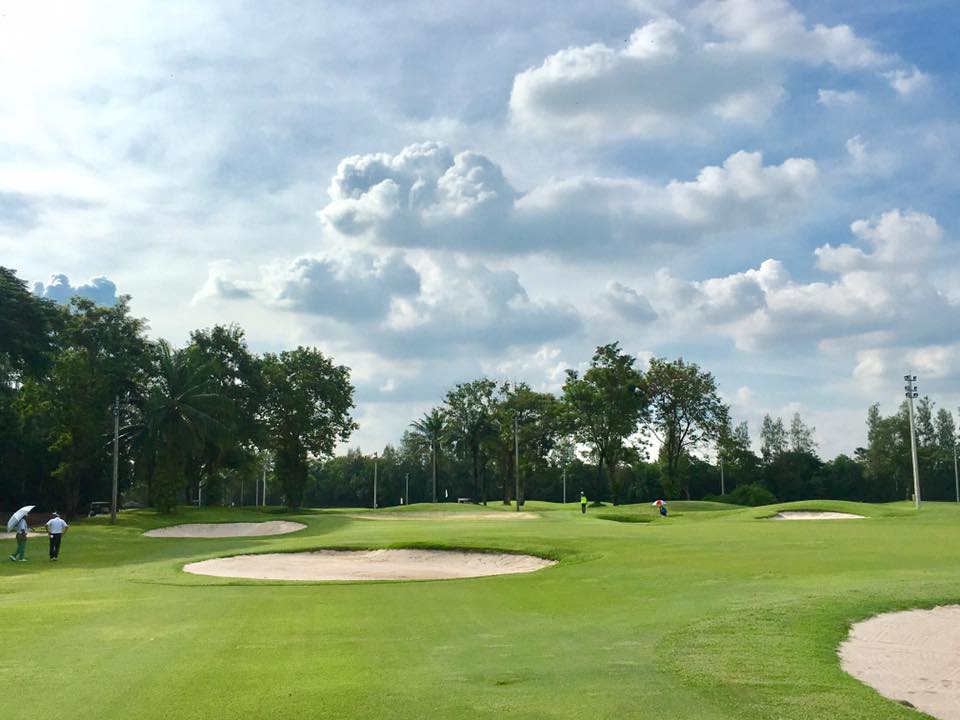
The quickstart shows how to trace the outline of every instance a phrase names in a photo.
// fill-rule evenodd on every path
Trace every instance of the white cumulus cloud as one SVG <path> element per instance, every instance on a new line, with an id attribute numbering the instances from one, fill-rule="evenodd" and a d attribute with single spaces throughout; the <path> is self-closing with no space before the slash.
<path id="1" fill-rule="evenodd" d="M 756 269 L 701 281 L 683 282 L 662 271 L 656 285 L 655 307 L 677 307 L 694 326 L 729 334 L 741 349 L 755 350 L 773 343 L 810 341 L 817 343 L 844 338 L 858 338 L 890 345 L 921 346 L 942 343 L 951 338 L 960 320 L 960 308 L 933 279 L 931 271 L 941 250 L 942 230 L 934 218 L 921 213 L 892 210 L 876 218 L 853 222 L 850 229 L 861 245 L 844 244 L 838 247 L 825 244 L 814 252 L 819 269 L 837 275 L 832 281 L 796 282 L 780 260 L 767 259 Z M 864 356 L 860 361 L 862 374 L 878 364 L 877 356 Z"/>
<path id="2" fill-rule="evenodd" d="M 786 0 L 707 0 L 694 7 L 683 21 L 657 10 L 656 17 L 635 30 L 622 48 L 600 42 L 562 49 L 515 76 L 510 99 L 511 120 L 524 131 L 545 135 L 564 133 L 603 142 L 631 136 L 650 137 L 697 130 L 705 124 L 720 122 L 757 123 L 767 118 L 786 95 L 786 77 L 796 67 L 828 66 L 844 73 L 883 73 L 900 94 L 911 92 L 926 81 L 922 71 L 905 69 L 897 56 L 880 51 L 875 44 L 846 25 L 812 24 Z M 829 105 L 851 104 L 857 97 L 853 91 L 820 90 L 819 102 Z"/>
<path id="3" fill-rule="evenodd" d="M 71 284 L 68 276 L 64 274 L 53 274 L 46 283 L 40 282 L 35 283 L 33 289 L 35 294 L 62 304 L 68 303 L 72 297 L 78 296 L 91 300 L 100 305 L 111 306 L 118 301 L 116 285 L 106 277 L 102 276 L 92 278 L 86 283 L 75 286 Z"/>
<path id="4" fill-rule="evenodd" d="M 790 158 L 778 165 L 764 165 L 762 153 L 741 151 L 728 156 L 720 166 L 705 166 L 694 180 L 673 180 L 663 186 L 635 178 L 576 177 L 551 181 L 522 194 L 514 190 L 495 163 L 477 152 L 454 153 L 439 142 L 408 146 L 397 155 L 380 154 L 350 157 L 341 162 L 329 190 L 331 201 L 318 212 L 326 231 L 333 237 L 395 247 L 435 247 L 485 253 L 513 253 L 544 252 L 574 256 L 623 253 L 654 244 L 688 242 L 708 233 L 761 226 L 780 220 L 801 206 L 810 194 L 819 171 L 811 159 Z"/>

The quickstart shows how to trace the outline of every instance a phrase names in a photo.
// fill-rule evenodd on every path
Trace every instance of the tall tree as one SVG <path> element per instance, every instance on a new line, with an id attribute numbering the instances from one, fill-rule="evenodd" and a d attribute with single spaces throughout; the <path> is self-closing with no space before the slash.
<path id="1" fill-rule="evenodd" d="M 145 321 L 130 317 L 127 297 L 123 297 L 113 307 L 104 307 L 84 298 L 72 298 L 69 308 L 61 311 L 58 350 L 47 379 L 42 382 L 28 380 L 20 396 L 26 420 L 44 428 L 50 452 L 56 460 L 52 473 L 55 483 L 53 495 L 62 511 L 74 512 L 82 502 L 107 497 L 110 484 L 110 437 L 112 430 L 112 406 L 116 397 L 126 397 L 135 403 L 141 396 L 145 377 L 149 370 L 151 353 L 144 335 Z"/>
<path id="2" fill-rule="evenodd" d="M 870 407 L 867 415 L 868 437 L 868 445 L 864 453 L 865 469 L 864 476 L 870 499 L 874 501 L 885 501 L 905 499 L 912 490 L 913 485 L 910 447 L 908 409 L 904 400 L 895 416 L 883 417 L 877 404 Z"/>
<path id="3" fill-rule="evenodd" d="M 13 377 L 21 378 L 24 374 L 43 375 L 50 365 L 54 348 L 53 330 L 58 317 L 57 310 L 52 302 L 38 298 L 28 290 L 26 282 L 17 277 L 13 270 L 0 266 L 0 385 L 8 383 Z"/>
<path id="4" fill-rule="evenodd" d="M 919 400 L 916 406 L 915 421 L 915 426 L 917 437 L 917 442 L 920 447 L 926 448 L 934 446 L 936 442 L 936 434 L 934 424 L 934 404 L 927 395 Z"/>
<path id="5" fill-rule="evenodd" d="M 957 442 L 957 432 L 955 423 L 952 414 L 946 408 L 940 408 L 937 412 L 935 423 L 935 440 L 936 444 L 941 450 L 952 454 L 954 447 Z"/>
<path id="6" fill-rule="evenodd" d="M 788 437 L 781 418 L 772 419 L 769 414 L 765 414 L 762 420 L 760 433 L 761 441 L 761 456 L 764 462 L 768 464 L 788 450 Z"/>
<path id="7" fill-rule="evenodd" d="M 649 404 L 646 426 L 661 444 L 661 452 L 664 460 L 663 479 L 665 490 L 672 491 L 681 490 L 689 500 L 690 494 L 689 485 L 680 471 L 683 459 L 699 448 L 718 439 L 729 423 L 729 410 L 719 397 L 716 382 L 711 373 L 703 370 L 695 363 L 687 363 L 681 358 L 671 362 L 661 358 L 653 358 L 645 375 L 644 391 Z"/>
<path id="8" fill-rule="evenodd" d="M 724 464 L 724 472 L 725 488 L 728 493 L 738 485 L 757 482 L 758 478 L 759 458 L 752 452 L 748 421 L 742 421 L 735 427 L 725 429 L 718 442 L 718 452 L 722 457 Z"/>
<path id="9" fill-rule="evenodd" d="M 308 456 L 320 457 L 331 454 L 339 441 L 346 441 L 357 426 L 349 413 L 353 407 L 353 388 L 348 367 L 335 365 L 317 349 L 300 347 L 295 350 L 276 354 L 268 353 L 263 356 L 264 397 L 262 410 L 267 436 L 266 443 L 273 453 L 276 473 L 283 487 L 286 504 L 293 509 L 301 505 L 308 474 Z"/>
<path id="10" fill-rule="evenodd" d="M 437 503 L 437 474 L 439 458 L 441 447 L 441 440 L 446 430 L 446 414 L 442 408 L 434 408 L 421 418 L 411 423 L 413 430 L 411 436 L 419 446 L 426 450 L 429 456 L 432 483 L 431 490 L 432 503 Z"/>
<path id="11" fill-rule="evenodd" d="M 563 388 L 563 398 L 568 406 L 576 440 L 589 447 L 596 464 L 597 486 L 611 488 L 614 473 L 622 458 L 626 440 L 637 433 L 639 424 L 647 405 L 644 395 L 635 391 L 643 385 L 643 375 L 635 366 L 635 359 L 621 350 L 618 342 L 596 347 L 589 367 L 581 378 L 577 371 L 570 369 L 566 371 L 567 378 Z"/>
<path id="12" fill-rule="evenodd" d="M 263 445 L 262 428 L 258 420 L 263 393 L 263 384 L 259 360 L 249 351 L 243 329 L 236 325 L 225 326 L 216 325 L 211 328 L 192 332 L 187 352 L 194 356 L 199 364 L 208 367 L 221 395 L 228 400 L 227 411 L 219 419 L 225 430 L 215 441 L 207 442 L 202 452 L 191 465 L 191 485 L 194 491 L 201 481 L 208 490 L 203 494 L 213 500 L 221 494 L 217 491 L 224 479 L 224 474 L 236 474 L 249 475 L 256 462 L 256 449 Z"/>
<path id="13" fill-rule="evenodd" d="M 174 352 L 166 341 L 160 340 L 156 346 L 157 372 L 150 382 L 143 406 L 142 434 L 137 439 L 139 465 L 150 490 L 151 501 L 162 513 L 174 510 L 190 461 L 201 455 L 207 445 L 216 443 L 228 430 L 218 418 L 229 414 L 229 399 L 225 397 L 215 378 L 215 370 L 210 364 L 201 362 L 199 356 L 188 351 Z"/>
<path id="14" fill-rule="evenodd" d="M 487 501 L 487 491 L 485 479 L 486 454 L 483 446 L 493 434 L 492 421 L 496 403 L 495 397 L 496 383 L 487 377 L 467 383 L 457 384 L 446 396 L 446 413 L 448 421 L 448 431 L 461 456 L 469 460 L 474 492 L 478 494 L 484 505 Z"/>
<path id="15" fill-rule="evenodd" d="M 504 384 L 500 390 L 500 399 L 495 414 L 501 461 L 501 478 L 504 501 L 508 502 L 515 488 L 519 488 L 518 504 L 522 506 L 526 493 L 525 479 L 544 473 L 548 464 L 548 456 L 564 430 L 565 415 L 562 404 L 552 394 L 536 392 L 526 383 Z M 519 479 L 516 475 L 517 456 L 519 456 Z"/>
<path id="16" fill-rule="evenodd" d="M 792 452 L 801 453 L 807 453 L 812 455 L 816 453 L 817 444 L 814 439 L 815 428 L 805 424 L 800 416 L 799 412 L 795 412 L 791 421 L 789 432 L 789 447 Z"/>

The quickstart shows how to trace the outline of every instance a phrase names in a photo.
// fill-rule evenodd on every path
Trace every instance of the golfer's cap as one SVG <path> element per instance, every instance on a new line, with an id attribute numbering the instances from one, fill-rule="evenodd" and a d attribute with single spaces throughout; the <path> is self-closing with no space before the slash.
<path id="1" fill-rule="evenodd" d="M 59 513 L 55 511 L 51 514 L 55 517 L 59 517 Z"/>

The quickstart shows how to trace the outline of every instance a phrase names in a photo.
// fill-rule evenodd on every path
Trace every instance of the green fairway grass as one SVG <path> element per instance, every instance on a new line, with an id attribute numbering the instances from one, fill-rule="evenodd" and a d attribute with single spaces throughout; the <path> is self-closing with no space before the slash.
<path id="1" fill-rule="evenodd" d="M 819 501 L 754 508 L 672 501 L 667 519 L 649 505 L 591 508 L 583 517 L 577 504 L 526 503 L 534 520 L 415 518 L 400 522 L 376 522 L 348 517 L 358 509 L 285 513 L 256 509 L 184 509 L 172 517 L 145 511 L 122 512 L 115 527 L 100 519 L 76 522 L 64 539 L 59 563 L 46 560 L 46 539 L 30 539 L 25 563 L 0 564 L 0 670 L 8 702 L 19 698 L 31 716 L 110 719 L 211 718 L 691 718 L 879 719 L 920 717 L 918 713 L 883 698 L 841 671 L 835 651 L 851 623 L 881 611 L 960 601 L 960 505 L 928 502 L 918 514 L 906 503 L 883 505 Z M 223 555 L 336 548 L 406 547 L 499 549 L 551 557 L 560 564 L 535 573 L 463 580 L 360 583 L 289 583 L 194 576 L 181 571 L 184 563 Z M 143 537 L 145 529 L 188 522 L 254 521 L 290 519 L 308 526 L 293 534 L 258 538 L 187 539 Z M 779 509 L 829 510 L 866 515 L 864 520 L 781 522 L 766 520 Z M 514 512 L 497 501 L 486 506 L 418 505 L 376 512 L 442 511 Z M 638 522 L 610 522 L 604 514 L 644 518 Z"/>

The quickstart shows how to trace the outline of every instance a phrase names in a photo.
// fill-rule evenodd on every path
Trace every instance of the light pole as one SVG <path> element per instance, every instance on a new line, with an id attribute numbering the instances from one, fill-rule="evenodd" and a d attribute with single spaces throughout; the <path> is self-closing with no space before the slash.
<path id="1" fill-rule="evenodd" d="M 563 468 L 563 473 L 562 478 L 563 476 L 562 487 L 562 498 L 563 504 L 566 504 L 566 474 L 567 470 L 565 464 Z"/>
<path id="2" fill-rule="evenodd" d="M 263 468 L 262 475 L 262 485 L 261 506 L 266 507 L 267 476 L 267 465 L 265 461 Z"/>
<path id="3" fill-rule="evenodd" d="M 914 417 L 914 407 L 913 400 L 918 397 L 917 382 L 917 375 L 908 374 L 904 376 L 904 380 L 908 383 L 905 386 L 905 395 L 908 399 L 909 413 L 909 423 L 913 472 L 915 505 L 916 509 L 920 508 L 921 499 L 920 495 L 918 461 L 916 443 L 916 437 Z"/>
<path id="4" fill-rule="evenodd" d="M 955 478 L 956 492 L 957 502 L 960 503 L 960 475 L 958 475 L 958 468 L 957 445 L 956 441 L 955 439 L 954 452 Z"/>
<path id="5" fill-rule="evenodd" d="M 119 444 L 119 395 L 116 395 L 113 407 L 114 431 L 113 446 L 112 469 L 111 519 L 110 523 L 115 525 L 117 512 L 118 492 L 118 466 Z"/>
<path id="6" fill-rule="evenodd" d="M 406 500 L 405 501 L 408 506 L 410 504 L 409 487 L 409 474 L 408 471 L 405 475 L 405 496 Z"/>
<path id="7" fill-rule="evenodd" d="M 374 473 L 373 496 L 373 509 L 377 509 L 378 505 L 377 500 L 377 487 L 378 465 L 378 454 L 374 452 Z"/>
<path id="8" fill-rule="evenodd" d="M 721 495 L 725 495 L 725 486 L 724 473 L 723 458 L 722 453 L 718 453 L 720 471 L 721 487 Z"/>
<path id="9" fill-rule="evenodd" d="M 514 434 L 515 456 L 515 470 L 516 492 L 516 509 L 519 513 L 521 504 L 520 491 L 519 460 L 518 427 L 518 418 L 516 413 L 514 413 Z"/>
<path id="10" fill-rule="evenodd" d="M 432 501 L 435 505 L 437 501 L 437 438 L 434 436 L 431 443 L 432 457 Z"/>

